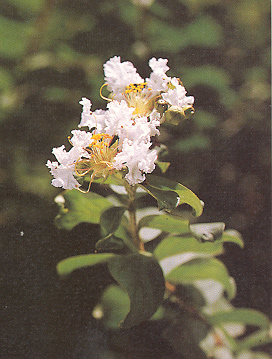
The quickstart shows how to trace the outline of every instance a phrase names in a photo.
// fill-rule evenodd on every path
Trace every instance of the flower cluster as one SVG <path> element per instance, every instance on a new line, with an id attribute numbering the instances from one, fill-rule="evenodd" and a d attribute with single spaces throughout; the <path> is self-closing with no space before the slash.
<path id="1" fill-rule="evenodd" d="M 52 162 L 48 160 L 47 165 L 54 177 L 52 184 L 57 187 L 62 187 L 66 189 L 80 188 L 79 178 L 82 177 L 91 184 L 96 178 L 106 178 L 111 173 L 118 171 L 123 171 L 127 182 L 131 185 L 135 185 L 144 181 L 146 173 L 151 173 L 155 168 L 155 163 L 157 159 L 157 150 L 152 147 L 152 138 L 159 135 L 159 127 L 162 122 L 169 122 L 175 124 L 192 112 L 194 99 L 192 96 L 186 96 L 186 91 L 179 79 L 168 77 L 165 73 L 170 69 L 167 65 L 167 59 L 157 59 L 153 58 L 148 62 L 152 70 L 149 78 L 144 79 L 139 75 L 131 62 L 121 62 L 120 57 L 115 56 L 104 64 L 105 83 L 101 88 L 101 97 L 108 101 L 106 110 L 99 109 L 91 112 L 92 105 L 90 100 L 84 97 L 80 102 L 82 106 L 81 121 L 78 128 L 88 127 L 90 131 L 76 130 L 72 131 L 72 136 L 69 140 L 73 147 L 67 152 L 64 146 L 52 149 L 57 161 Z M 110 92 L 109 98 L 103 97 L 102 92 L 105 85 Z"/>

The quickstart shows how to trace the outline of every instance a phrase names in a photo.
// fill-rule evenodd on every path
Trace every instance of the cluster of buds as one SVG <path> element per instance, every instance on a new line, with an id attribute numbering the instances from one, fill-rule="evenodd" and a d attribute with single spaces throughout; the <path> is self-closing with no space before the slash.
<path id="1" fill-rule="evenodd" d="M 89 187 L 96 178 L 107 178 L 109 174 L 113 174 L 121 171 L 129 185 L 135 185 L 144 181 L 146 173 L 151 173 L 155 168 L 155 164 L 158 156 L 157 149 L 152 147 L 152 139 L 160 134 L 159 127 L 163 122 L 178 124 L 182 120 L 189 117 L 194 111 L 193 106 L 194 98 L 186 95 L 186 90 L 179 79 L 168 77 L 165 73 L 170 69 L 167 65 L 168 59 L 152 59 L 148 62 L 152 70 L 149 78 L 142 79 L 131 62 L 121 62 L 120 57 L 115 56 L 104 64 L 105 83 L 101 88 L 100 93 L 102 98 L 108 101 L 107 109 L 91 111 L 91 101 L 84 97 L 80 102 L 82 108 L 81 121 L 78 128 L 88 127 L 88 131 L 78 130 L 71 131 L 73 136 L 69 139 L 72 148 L 67 152 L 64 146 L 52 149 L 57 161 L 52 162 L 48 160 L 47 165 L 54 177 L 52 185 L 66 189 L 81 188 L 80 177 L 89 182 Z M 106 98 L 102 93 L 104 86 L 111 93 Z"/>

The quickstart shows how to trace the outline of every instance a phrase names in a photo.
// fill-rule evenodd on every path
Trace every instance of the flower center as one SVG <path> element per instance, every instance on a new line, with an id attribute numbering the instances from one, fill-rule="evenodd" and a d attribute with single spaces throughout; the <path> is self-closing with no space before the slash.
<path id="1" fill-rule="evenodd" d="M 92 141 L 89 146 L 84 149 L 90 154 L 90 158 L 82 159 L 78 160 L 75 165 L 75 172 L 77 176 L 82 177 L 86 175 L 91 172 L 90 184 L 96 178 L 103 177 L 105 180 L 113 168 L 112 164 L 113 160 L 117 153 L 118 147 L 118 142 L 114 141 L 114 137 L 107 134 L 101 133 L 103 134 L 94 134 L 92 137 Z"/>
<path id="2" fill-rule="evenodd" d="M 144 83 L 136 84 L 129 84 L 126 88 L 126 89 L 123 93 L 123 95 L 129 107 L 131 107 L 135 108 L 135 109 L 134 113 L 135 117 L 140 116 L 148 116 L 151 112 L 154 106 L 155 98 L 152 94 L 151 89 L 147 87 L 147 82 L 142 82 Z"/>

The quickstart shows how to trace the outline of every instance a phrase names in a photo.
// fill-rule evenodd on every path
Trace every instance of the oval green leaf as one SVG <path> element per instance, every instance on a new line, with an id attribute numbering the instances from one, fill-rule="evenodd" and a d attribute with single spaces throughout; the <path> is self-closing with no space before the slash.
<path id="1" fill-rule="evenodd" d="M 130 310 L 124 321 L 120 323 L 122 328 L 129 328 L 151 318 L 163 301 L 165 287 L 165 283 L 162 271 L 156 259 L 150 254 L 144 253 L 146 254 L 133 254 L 118 256 L 116 256 L 109 261 L 108 265 L 110 272 L 113 277 L 128 293 L 130 300 Z"/>

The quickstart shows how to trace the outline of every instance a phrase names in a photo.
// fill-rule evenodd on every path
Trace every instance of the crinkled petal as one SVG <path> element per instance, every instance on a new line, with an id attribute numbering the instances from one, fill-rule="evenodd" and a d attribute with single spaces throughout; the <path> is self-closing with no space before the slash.
<path id="1" fill-rule="evenodd" d="M 80 187 L 80 185 L 74 177 L 73 175 L 74 171 L 74 166 L 68 165 L 67 166 L 63 165 L 59 165 L 58 162 L 52 162 L 48 160 L 47 165 L 46 163 L 47 166 L 50 170 L 51 174 L 55 177 L 52 181 L 52 185 L 56 187 L 62 187 L 62 188 L 71 190 L 71 189 Z"/>
<path id="2" fill-rule="evenodd" d="M 164 59 L 160 58 L 158 60 L 154 57 L 149 60 L 149 65 L 153 72 L 156 73 L 160 73 L 165 74 L 169 69 L 169 67 L 167 65 L 168 59 Z"/>
<path id="3" fill-rule="evenodd" d="M 116 101 L 114 100 L 108 104 L 108 110 L 106 114 L 105 123 L 105 132 L 109 134 L 110 135 L 117 135 L 122 138 L 122 133 L 124 132 L 124 128 L 127 128 L 131 126 L 133 122 L 132 117 L 133 111 L 134 113 L 134 108 L 130 108 L 125 101 L 120 101 L 122 102 Z"/>
<path id="4" fill-rule="evenodd" d="M 122 151 L 115 156 L 114 168 L 121 170 L 125 165 L 129 171 L 125 177 L 129 184 L 132 185 L 143 182 L 145 179 L 145 173 L 149 173 L 153 171 L 155 167 L 155 161 L 157 158 L 157 154 L 156 150 L 148 150 L 152 143 L 145 143 L 137 141 L 130 141 L 126 138 L 123 144 Z"/>
<path id="5" fill-rule="evenodd" d="M 122 62 L 119 56 L 115 56 L 106 62 L 104 65 L 105 82 L 108 84 L 108 89 L 116 95 L 120 95 L 130 83 L 140 83 L 144 81 L 137 72 L 132 63 L 128 61 Z"/>

